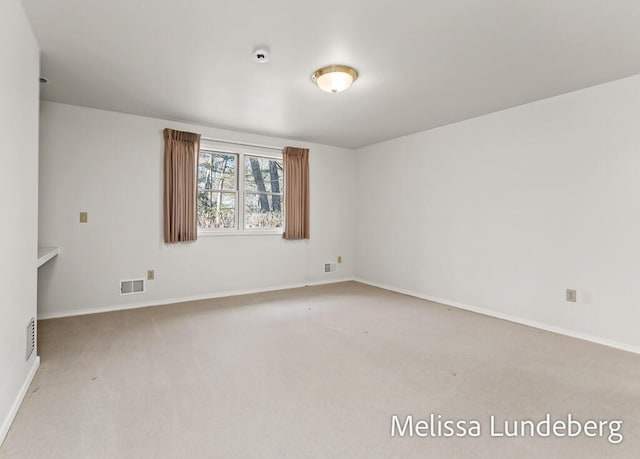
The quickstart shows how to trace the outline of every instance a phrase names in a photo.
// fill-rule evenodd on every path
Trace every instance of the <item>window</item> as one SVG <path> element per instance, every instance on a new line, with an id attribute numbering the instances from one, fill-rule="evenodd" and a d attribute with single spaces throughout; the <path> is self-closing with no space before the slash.
<path id="1" fill-rule="evenodd" d="M 284 182 L 283 166 L 281 154 L 274 156 L 259 152 L 239 152 L 227 151 L 203 144 L 199 154 L 198 171 L 198 227 L 201 234 L 253 232 L 282 232 L 284 204 L 283 196 Z"/>
<path id="2" fill-rule="evenodd" d="M 282 228 L 283 224 L 283 168 L 282 159 L 267 158 L 250 155 L 244 155 L 244 228 Z"/>

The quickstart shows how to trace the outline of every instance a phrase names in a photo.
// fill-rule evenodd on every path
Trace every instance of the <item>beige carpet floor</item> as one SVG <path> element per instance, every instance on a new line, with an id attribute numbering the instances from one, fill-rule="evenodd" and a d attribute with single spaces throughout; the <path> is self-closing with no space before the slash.
<path id="1" fill-rule="evenodd" d="M 41 367 L 0 452 L 0 458 L 512 458 L 640 458 L 640 356 L 355 283 L 329 285 L 38 322 Z M 505 420 L 542 420 L 547 412 L 555 419 L 566 419 L 569 413 L 580 420 L 622 420 L 623 442 L 611 444 L 606 437 L 548 438 L 538 437 L 503 438 L 490 436 L 489 416 L 494 415 L 499 425 Z M 426 420 L 431 413 L 453 420 L 478 420 L 482 428 L 480 437 L 391 437 L 392 415 Z"/>

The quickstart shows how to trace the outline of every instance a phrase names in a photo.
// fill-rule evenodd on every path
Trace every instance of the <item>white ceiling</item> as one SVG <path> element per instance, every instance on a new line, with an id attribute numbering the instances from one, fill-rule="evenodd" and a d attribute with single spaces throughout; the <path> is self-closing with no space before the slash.
<path id="1" fill-rule="evenodd" d="M 42 48 L 42 74 L 51 80 L 43 89 L 43 98 L 47 100 L 354 148 L 631 75 L 640 73 L 640 1 L 636 0 L 350 0 L 326 0 L 315 2 L 296 0 L 247 1 L 191 0 L 22 0 Z M 353 65 L 360 73 L 360 78 L 349 90 L 336 95 L 323 93 L 311 83 L 310 76 L 317 68 L 333 63 Z M 252 50 L 259 45 L 269 46 L 272 61 L 264 65 L 253 62 Z"/>

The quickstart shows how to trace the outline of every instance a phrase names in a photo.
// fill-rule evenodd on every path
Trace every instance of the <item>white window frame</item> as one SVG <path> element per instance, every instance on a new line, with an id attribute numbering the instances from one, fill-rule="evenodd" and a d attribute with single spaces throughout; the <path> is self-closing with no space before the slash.
<path id="1" fill-rule="evenodd" d="M 198 236 L 226 236 L 241 235 L 246 236 L 253 235 L 282 235 L 284 231 L 285 214 L 286 210 L 284 204 L 284 193 L 286 185 L 286 178 L 283 171 L 283 188 L 280 193 L 283 218 L 282 226 L 278 228 L 245 228 L 244 212 L 245 208 L 245 158 L 249 156 L 262 158 L 283 160 L 282 152 L 275 150 L 271 151 L 257 147 L 247 146 L 238 146 L 202 139 L 198 155 L 203 151 L 214 153 L 231 154 L 236 155 L 237 161 L 235 174 L 236 176 L 237 186 L 236 190 L 223 190 L 223 192 L 229 193 L 236 192 L 235 228 L 217 228 L 205 229 L 198 227 Z M 197 168 L 196 173 L 199 173 Z"/>

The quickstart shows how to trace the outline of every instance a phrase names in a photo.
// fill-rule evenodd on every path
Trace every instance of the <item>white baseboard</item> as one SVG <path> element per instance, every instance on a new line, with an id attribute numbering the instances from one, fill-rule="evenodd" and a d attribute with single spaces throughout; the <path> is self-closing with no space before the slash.
<path id="1" fill-rule="evenodd" d="M 35 356 L 33 360 L 32 366 L 26 379 L 15 399 L 10 411 L 4 421 L 0 430 L 0 447 L 5 439 L 11 426 L 26 395 L 29 387 L 35 376 L 40 364 L 40 356 Z"/>
<path id="2" fill-rule="evenodd" d="M 307 286 L 314 286 L 331 284 L 338 283 L 353 281 L 356 280 L 352 277 L 347 277 L 349 278 L 340 278 L 336 279 L 324 280 L 309 281 L 304 285 Z"/>
<path id="3" fill-rule="evenodd" d="M 211 293 L 184 297 L 178 297 L 125 304 L 121 305 L 113 305 L 102 307 L 38 314 L 38 320 L 42 320 L 67 317 L 93 314 L 148 307 L 159 306 L 177 303 L 227 297 L 269 292 L 270 291 L 284 290 L 303 287 L 344 282 L 353 280 L 353 277 L 315 281 L 309 281 L 298 284 L 293 284 L 257 289 L 250 289 Z"/>
<path id="4" fill-rule="evenodd" d="M 496 318 L 543 330 L 599 344 L 609 347 L 634 353 L 640 354 L 640 347 L 572 330 L 519 317 L 461 303 L 431 296 L 420 293 L 370 281 L 356 277 L 354 280 L 361 283 L 383 289 L 430 301 Z"/>

